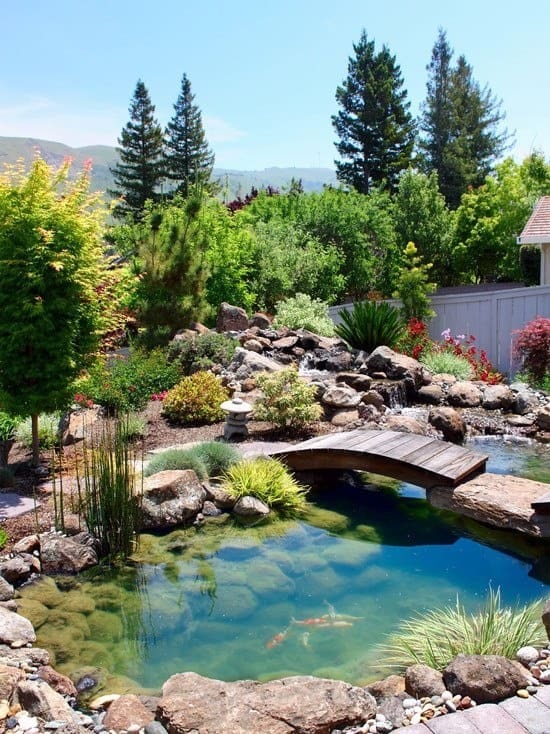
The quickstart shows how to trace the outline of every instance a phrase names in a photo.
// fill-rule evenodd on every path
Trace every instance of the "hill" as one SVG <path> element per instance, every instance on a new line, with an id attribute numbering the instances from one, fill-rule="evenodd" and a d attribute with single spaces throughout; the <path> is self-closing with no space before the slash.
<path id="1" fill-rule="evenodd" d="M 92 189 L 105 191 L 113 186 L 113 180 L 109 168 L 115 165 L 117 158 L 116 148 L 109 146 L 89 146 L 73 148 L 62 143 L 32 138 L 0 137 L 0 163 L 14 163 L 20 158 L 31 162 L 37 150 L 50 165 L 59 165 L 68 157 L 73 158 L 75 171 L 80 170 L 86 160 L 91 159 L 93 164 L 92 181 Z M 221 184 L 225 200 L 245 195 L 253 187 L 260 189 L 269 186 L 283 189 L 289 185 L 292 179 L 301 180 L 305 191 L 321 190 L 324 185 L 337 184 L 335 171 L 327 168 L 270 167 L 262 170 L 254 171 L 245 171 L 229 169 L 215 168 L 212 177 Z"/>

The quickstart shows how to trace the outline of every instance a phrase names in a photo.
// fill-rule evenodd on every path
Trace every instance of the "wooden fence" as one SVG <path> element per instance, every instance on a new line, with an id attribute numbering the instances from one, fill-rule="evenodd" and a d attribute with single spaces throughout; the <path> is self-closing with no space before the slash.
<path id="1" fill-rule="evenodd" d="M 513 332 L 522 327 L 537 316 L 550 317 L 550 285 L 528 287 L 482 290 L 453 294 L 434 295 L 431 300 L 436 315 L 429 325 L 430 337 L 439 340 L 443 331 L 448 328 L 453 335 L 474 335 L 478 348 L 486 351 L 488 357 L 499 371 L 512 376 L 521 366 L 513 352 Z M 329 307 L 329 313 L 334 323 L 340 323 L 339 312 L 345 309 L 352 309 L 353 303 Z M 389 302 L 397 305 L 396 301 Z"/>

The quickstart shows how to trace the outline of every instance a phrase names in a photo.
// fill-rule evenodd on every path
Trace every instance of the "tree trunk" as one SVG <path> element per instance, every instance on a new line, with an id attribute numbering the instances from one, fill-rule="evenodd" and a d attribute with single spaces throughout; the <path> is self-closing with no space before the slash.
<path id="1" fill-rule="evenodd" d="M 31 416 L 32 436 L 32 467 L 38 467 L 40 458 L 39 451 L 38 421 L 38 414 L 34 414 Z"/>

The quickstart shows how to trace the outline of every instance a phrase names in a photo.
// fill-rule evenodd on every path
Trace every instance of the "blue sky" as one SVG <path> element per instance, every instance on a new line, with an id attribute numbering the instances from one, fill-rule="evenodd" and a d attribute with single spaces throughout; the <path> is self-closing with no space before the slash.
<path id="1" fill-rule="evenodd" d="M 363 27 L 379 49 L 385 42 L 401 67 L 413 114 L 417 115 L 426 92 L 426 69 L 439 26 L 444 28 L 456 55 L 463 53 L 473 67 L 475 79 L 502 100 L 508 129 L 515 132 L 516 143 L 511 152 L 519 161 L 535 148 L 550 156 L 550 97 L 548 68 L 550 59 L 550 1 L 466 0 L 451 3 L 444 0 L 277 0 L 270 2 L 259 0 L 161 0 L 156 3 L 138 0 L 3 0 L 0 60 L 0 136 L 38 137 L 78 146 L 98 144 L 113 145 L 128 119 L 128 106 L 138 77 L 146 84 L 163 127 L 171 116 L 184 71 L 189 76 L 218 167 L 252 169 L 274 166 L 333 166 L 335 152 L 331 115 L 338 111 L 333 93 L 346 75 L 348 59 Z"/>

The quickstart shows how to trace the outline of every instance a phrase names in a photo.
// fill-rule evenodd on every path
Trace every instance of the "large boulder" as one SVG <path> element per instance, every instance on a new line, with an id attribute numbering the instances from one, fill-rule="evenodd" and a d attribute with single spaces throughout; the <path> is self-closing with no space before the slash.
<path id="1" fill-rule="evenodd" d="M 107 730 L 116 732 L 127 731 L 133 726 L 141 728 L 154 721 L 155 717 L 153 713 L 149 711 L 136 695 L 131 694 L 121 696 L 111 703 L 108 708 L 104 719 L 103 724 Z"/>
<path id="2" fill-rule="evenodd" d="M 235 332 L 245 331 L 249 325 L 248 317 L 245 310 L 239 307 L 233 306 L 226 302 L 222 302 L 218 311 L 216 325 L 216 330 L 220 332 L 237 331 Z"/>
<path id="3" fill-rule="evenodd" d="M 386 346 L 380 346 L 373 351 L 367 359 L 366 364 L 369 374 L 378 373 L 383 372 L 389 380 L 400 380 L 406 378 L 411 378 L 417 390 L 425 381 L 425 369 L 418 361 L 412 358 L 394 351 Z"/>
<path id="4" fill-rule="evenodd" d="M 463 696 L 468 696 L 478 704 L 487 703 L 496 703 L 516 694 L 517 690 L 525 688 L 528 683 L 527 678 L 527 671 L 523 672 L 516 663 L 501 656 L 495 655 L 470 655 L 458 654 L 443 671 L 443 677 L 446 687 L 451 693 Z"/>
<path id="5" fill-rule="evenodd" d="M 65 537 L 56 533 L 45 533 L 40 535 L 40 557 L 43 574 L 76 574 L 97 564 L 99 559 L 97 541 L 90 533 L 80 533 L 71 537 Z"/>
<path id="6" fill-rule="evenodd" d="M 430 410 L 428 417 L 428 422 L 442 433 L 444 439 L 453 443 L 462 444 L 465 438 L 467 429 L 466 423 L 458 412 L 454 409 L 450 407 L 438 407 Z"/>
<path id="7" fill-rule="evenodd" d="M 24 617 L 12 611 L 7 610 L 0 606 L 0 644 L 23 646 L 36 641 L 36 636 L 31 622 Z"/>
<path id="8" fill-rule="evenodd" d="M 323 404 L 336 409 L 348 409 L 357 407 L 361 400 L 362 395 L 352 388 L 345 385 L 333 385 L 326 390 L 323 394 L 321 400 Z"/>
<path id="9" fill-rule="evenodd" d="M 458 381 L 449 387 L 447 397 L 450 404 L 456 407 L 476 407 L 480 405 L 482 400 L 482 392 L 476 385 L 468 381 Z"/>
<path id="10" fill-rule="evenodd" d="M 0 664 L 0 701 L 5 700 L 11 700 L 14 690 L 19 682 L 25 679 L 25 672 L 16 666 Z"/>
<path id="11" fill-rule="evenodd" d="M 188 523 L 201 511 L 207 493 L 193 470 L 164 470 L 144 479 L 142 502 L 142 530 L 161 530 Z"/>
<path id="12" fill-rule="evenodd" d="M 80 408 L 72 411 L 64 415 L 60 423 L 60 431 L 62 438 L 62 444 L 66 446 L 82 441 L 86 436 L 90 436 L 93 430 L 94 426 L 102 416 L 103 412 L 101 406 L 95 405 L 89 408 Z"/>
<path id="13" fill-rule="evenodd" d="M 30 578 L 32 574 L 40 572 L 40 563 L 39 559 L 32 555 L 27 553 L 21 553 L 13 557 L 0 562 L 0 575 L 10 584 L 17 586 L 26 581 Z"/>
<path id="14" fill-rule="evenodd" d="M 248 680 L 233 682 L 225 682 L 205 678 L 195 673 L 183 673 L 171 677 L 163 686 L 161 699 L 158 705 L 157 717 L 166 727 L 170 734 L 186 734 L 192 731 L 196 734 L 249 734 L 253 732 L 268 732 L 272 734 L 328 734 L 332 731 L 356 724 L 362 724 L 376 714 L 376 701 L 366 690 L 340 681 L 322 679 L 309 676 L 298 676 L 262 683 Z"/>
<path id="15" fill-rule="evenodd" d="M 423 664 L 415 664 L 407 668 L 405 674 L 405 690 L 410 694 L 416 698 L 429 697 L 436 695 L 441 695 L 445 689 L 445 684 L 441 672 Z"/>
<path id="16" fill-rule="evenodd" d="M 258 372 L 275 372 L 282 369 L 283 365 L 273 359 L 238 346 L 235 352 L 232 361 L 228 367 L 228 372 L 233 373 L 238 380 L 243 380 Z"/>
<path id="17" fill-rule="evenodd" d="M 510 388 L 506 385 L 499 384 L 497 385 L 488 385 L 484 390 L 482 400 L 482 407 L 487 410 L 510 410 L 514 401 L 514 395 Z"/>
<path id="18" fill-rule="evenodd" d="M 30 715 L 39 717 L 46 721 L 59 721 L 64 722 L 64 731 L 77 731 L 77 722 L 75 713 L 63 696 L 55 691 L 45 682 L 38 680 L 25 680 L 18 683 L 14 698 Z"/>
<path id="19" fill-rule="evenodd" d="M 550 431 L 550 405 L 545 405 L 537 412 L 536 421 L 538 428 L 543 431 Z"/>
<path id="20" fill-rule="evenodd" d="M 13 586 L 2 576 L 0 576 L 0 601 L 3 602 L 13 599 L 15 591 Z"/>
<path id="21" fill-rule="evenodd" d="M 270 512 L 269 506 L 255 497 L 251 496 L 244 496 L 238 499 L 233 508 L 235 515 L 249 518 L 254 517 L 258 518 L 267 516 Z"/>

